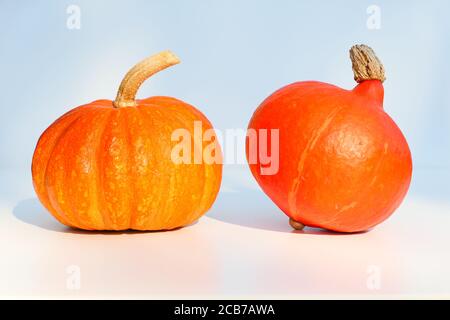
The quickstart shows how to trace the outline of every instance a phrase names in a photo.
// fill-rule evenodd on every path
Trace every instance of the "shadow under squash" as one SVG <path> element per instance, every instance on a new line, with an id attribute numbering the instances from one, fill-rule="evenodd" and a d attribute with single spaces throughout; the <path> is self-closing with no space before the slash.
<path id="1" fill-rule="evenodd" d="M 279 232 L 304 234 L 313 235 L 345 235 L 345 233 L 340 233 L 317 228 L 306 227 L 301 231 L 293 229 L 289 224 L 289 219 L 262 191 L 249 189 L 245 189 L 238 192 L 223 192 L 219 193 L 218 197 L 211 211 L 207 213 L 207 217 L 220 221 L 232 224 L 253 228 Z"/>
<path id="2" fill-rule="evenodd" d="M 252 228 L 279 232 L 292 233 L 311 235 L 347 235 L 344 233 L 339 233 L 317 228 L 306 227 L 301 231 L 292 229 L 289 224 L 288 217 L 264 194 L 260 191 L 256 190 L 244 190 L 237 192 L 227 192 L 219 193 L 218 197 L 213 207 L 207 214 L 208 217 L 223 222 Z M 106 235 L 129 234 L 135 234 L 176 231 L 181 228 L 171 230 L 153 231 L 124 230 L 122 231 L 91 231 L 72 228 L 59 223 L 44 207 L 36 197 L 19 201 L 13 210 L 13 215 L 19 220 L 23 222 L 49 231 L 65 233 L 80 234 L 102 234 Z M 195 222 L 186 227 L 192 226 L 198 222 Z"/>
<path id="3" fill-rule="evenodd" d="M 69 227 L 62 224 L 57 221 L 45 208 L 39 201 L 37 198 L 31 198 L 20 201 L 13 209 L 13 215 L 19 220 L 25 223 L 47 230 L 57 232 L 79 234 L 103 234 L 107 235 L 128 234 L 138 234 L 147 233 L 166 232 L 175 231 L 181 228 L 169 230 L 153 231 L 125 230 L 119 231 L 97 231 L 83 230 Z M 186 227 L 193 226 L 197 222 L 195 222 Z"/>

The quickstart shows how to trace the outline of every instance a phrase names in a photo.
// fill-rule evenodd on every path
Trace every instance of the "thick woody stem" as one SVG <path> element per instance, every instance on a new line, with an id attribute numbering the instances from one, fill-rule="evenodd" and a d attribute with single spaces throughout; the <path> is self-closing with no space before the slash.
<path id="1" fill-rule="evenodd" d="M 164 51 L 147 58 L 137 64 L 131 69 L 127 73 L 121 83 L 115 100 L 113 104 L 116 108 L 125 107 L 136 106 L 135 98 L 138 90 L 144 81 L 154 74 L 166 68 L 179 63 L 180 61 L 176 55 L 169 51 Z"/>
<path id="2" fill-rule="evenodd" d="M 352 62 L 352 68 L 354 73 L 354 77 L 355 81 L 359 83 L 368 80 L 379 80 L 382 82 L 386 81 L 384 68 L 382 64 L 378 58 L 373 50 L 369 47 L 365 45 L 354 45 L 350 50 L 350 58 Z"/>

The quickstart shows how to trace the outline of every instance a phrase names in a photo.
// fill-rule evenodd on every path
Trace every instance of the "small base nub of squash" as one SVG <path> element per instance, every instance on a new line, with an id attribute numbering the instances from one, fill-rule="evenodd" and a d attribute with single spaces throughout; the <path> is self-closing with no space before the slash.
<path id="1" fill-rule="evenodd" d="M 290 223 L 291 227 L 297 230 L 303 230 L 305 226 L 305 225 L 299 222 L 294 220 L 291 217 L 289 220 L 289 225 Z"/>

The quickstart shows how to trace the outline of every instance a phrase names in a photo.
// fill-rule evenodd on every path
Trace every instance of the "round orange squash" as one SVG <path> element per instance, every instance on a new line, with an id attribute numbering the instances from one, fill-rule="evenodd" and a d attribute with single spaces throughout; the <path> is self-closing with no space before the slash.
<path id="1" fill-rule="evenodd" d="M 383 100 L 384 92 L 382 83 L 385 79 L 384 68 L 372 49 L 364 45 L 353 46 L 350 51 L 355 77 L 358 84 L 353 90 L 346 90 L 330 84 L 315 81 L 297 82 L 280 89 L 264 100 L 255 112 L 249 124 L 249 129 L 279 130 L 279 166 L 276 174 L 262 174 L 263 164 L 258 154 L 257 160 L 249 164 L 252 173 L 263 190 L 290 219 L 291 226 L 299 230 L 305 226 L 318 227 L 341 232 L 355 232 L 367 230 L 388 218 L 401 203 L 407 192 L 410 183 L 412 171 L 412 160 L 408 144 L 399 128 L 383 109 Z M 247 140 L 247 156 L 250 160 L 249 149 L 250 140 Z"/>
<path id="2" fill-rule="evenodd" d="M 169 51 L 165 51 L 144 60 L 132 68 L 122 81 L 115 101 L 100 100 L 75 108 L 58 119 L 41 135 L 35 150 L 32 163 L 32 173 L 34 188 L 41 202 L 55 218 L 65 225 L 86 230 L 166 230 L 188 225 L 203 215 L 212 205 L 220 188 L 222 169 L 221 160 L 214 163 L 174 162 L 170 156 L 175 143 L 171 134 L 178 129 L 186 130 L 194 136 L 194 122 L 200 123 L 202 131 L 212 130 L 212 125 L 204 115 L 191 105 L 171 97 L 158 96 L 135 101 L 136 93 L 140 85 L 153 74 L 179 62 L 178 58 Z M 201 140 L 200 144 L 193 142 L 194 148 L 205 148 L 206 142 Z M 214 134 L 212 140 L 216 145 L 216 152 L 222 154 Z"/>

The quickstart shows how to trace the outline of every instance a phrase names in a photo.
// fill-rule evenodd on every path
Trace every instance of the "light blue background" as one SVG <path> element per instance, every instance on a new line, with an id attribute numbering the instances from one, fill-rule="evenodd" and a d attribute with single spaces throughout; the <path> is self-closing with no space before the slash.
<path id="1" fill-rule="evenodd" d="M 0 170 L 14 172 L 27 188 L 31 186 L 30 165 L 35 144 L 42 131 L 59 116 L 73 107 L 101 98 L 113 99 L 122 76 L 137 61 L 160 50 L 171 49 L 181 58 L 182 63 L 157 75 L 142 86 L 138 96 L 171 95 L 194 105 L 205 113 L 218 129 L 245 128 L 254 110 L 263 99 L 278 88 L 291 82 L 310 79 L 328 82 L 347 88 L 355 86 L 347 50 L 355 43 L 365 43 L 373 47 L 385 65 L 387 76 L 385 84 L 385 109 L 393 117 L 408 139 L 414 158 L 414 175 L 411 193 L 417 196 L 432 197 L 438 200 L 450 199 L 449 167 L 450 153 L 450 44 L 449 40 L 450 28 L 450 2 L 444 1 L 195 1 L 26 1 L 0 0 Z M 254 184 L 245 165 L 227 166 L 224 178 L 224 189 Z M 73 3 L 81 8 L 81 30 L 70 30 L 66 27 L 67 7 Z M 373 4 L 381 7 L 381 30 L 369 30 L 366 25 L 368 6 Z"/>

